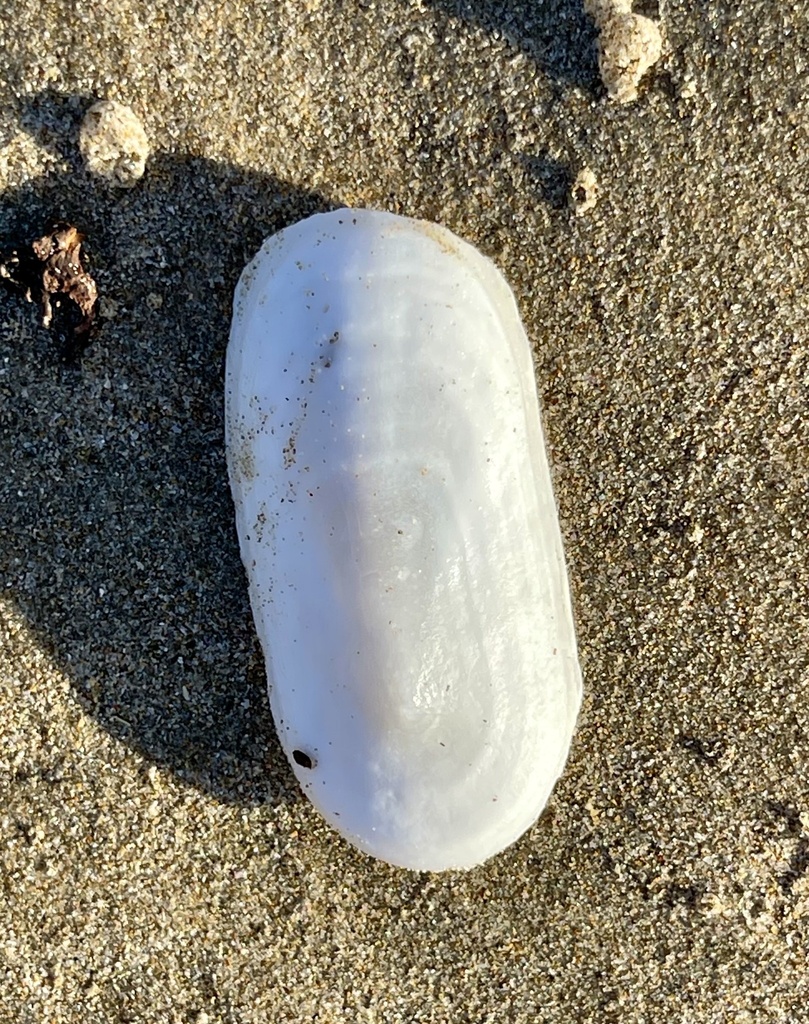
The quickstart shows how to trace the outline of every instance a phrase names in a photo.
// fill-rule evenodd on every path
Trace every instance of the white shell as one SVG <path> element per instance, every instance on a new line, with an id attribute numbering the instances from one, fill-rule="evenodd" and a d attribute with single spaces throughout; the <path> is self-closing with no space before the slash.
<path id="1" fill-rule="evenodd" d="M 422 870 L 472 867 L 504 848 L 535 822 L 564 766 L 581 698 L 581 683 L 560 531 L 543 441 L 530 350 L 511 291 L 492 263 L 445 228 L 380 212 L 345 209 L 309 218 L 271 237 L 243 274 L 238 287 L 227 359 L 226 414 L 228 465 L 254 618 L 266 660 L 272 710 L 282 743 L 304 790 L 329 822 L 361 850 L 397 865 Z"/>

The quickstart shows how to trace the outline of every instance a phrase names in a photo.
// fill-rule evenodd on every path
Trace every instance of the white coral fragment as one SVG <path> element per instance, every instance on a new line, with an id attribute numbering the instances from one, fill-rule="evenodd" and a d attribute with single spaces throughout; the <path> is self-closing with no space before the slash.
<path id="1" fill-rule="evenodd" d="M 599 194 L 597 179 L 594 173 L 589 167 L 585 167 L 578 174 L 571 189 L 571 202 L 576 215 L 581 216 L 593 209 L 597 203 Z"/>
<path id="2" fill-rule="evenodd" d="M 131 188 L 143 176 L 149 152 L 149 143 L 144 129 L 136 114 L 128 107 L 115 101 L 102 100 L 90 107 L 85 116 L 80 129 L 79 145 L 82 156 L 89 172 L 116 187 Z"/>
<path id="3" fill-rule="evenodd" d="M 630 3 L 625 0 L 585 0 L 585 9 L 593 18 L 599 29 L 599 70 L 610 99 L 620 103 L 633 102 L 637 97 L 639 83 L 648 70 L 659 60 L 662 54 L 662 38 L 660 28 L 656 22 L 644 16 L 632 13 Z"/>

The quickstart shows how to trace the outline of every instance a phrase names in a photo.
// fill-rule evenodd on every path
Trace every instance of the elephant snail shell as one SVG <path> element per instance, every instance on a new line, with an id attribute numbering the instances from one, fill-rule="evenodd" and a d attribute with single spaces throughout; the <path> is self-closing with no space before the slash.
<path id="1" fill-rule="evenodd" d="M 343 209 L 309 218 L 270 237 L 243 273 L 236 292 L 226 374 L 226 443 L 241 554 L 247 572 L 252 611 L 266 661 L 271 706 L 280 739 L 302 788 L 329 823 L 360 849 L 397 866 L 428 871 L 475 866 L 512 843 L 538 818 L 565 763 L 581 699 L 581 682 L 562 541 L 543 439 L 531 354 L 513 295 L 498 269 L 475 249 L 440 226 L 376 211 Z"/>

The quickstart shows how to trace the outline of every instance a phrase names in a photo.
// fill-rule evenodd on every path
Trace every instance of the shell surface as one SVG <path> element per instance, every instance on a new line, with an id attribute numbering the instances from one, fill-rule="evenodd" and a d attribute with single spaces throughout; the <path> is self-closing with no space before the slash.
<path id="1" fill-rule="evenodd" d="M 345 209 L 309 218 L 272 236 L 242 274 L 235 298 L 226 374 L 226 443 L 241 554 L 247 571 L 252 610 L 266 661 L 272 711 L 282 745 L 305 792 L 329 822 L 360 849 L 394 864 L 423 871 L 471 867 L 508 846 L 537 819 L 566 760 L 582 693 L 561 536 L 541 428 L 531 354 L 512 293 L 496 267 L 471 246 L 437 225 L 373 211 Z"/>

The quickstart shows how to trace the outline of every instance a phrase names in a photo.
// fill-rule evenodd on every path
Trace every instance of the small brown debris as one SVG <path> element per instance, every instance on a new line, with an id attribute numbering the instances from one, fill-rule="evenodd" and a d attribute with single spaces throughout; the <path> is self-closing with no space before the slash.
<path id="1" fill-rule="evenodd" d="M 97 288 L 94 279 L 84 270 L 81 260 L 81 247 L 84 237 L 75 226 L 62 222 L 54 225 L 49 232 L 32 243 L 29 249 L 14 252 L 7 258 L 0 261 L 0 276 L 23 293 L 28 301 L 38 301 L 41 307 L 43 327 L 51 328 L 55 312 L 63 312 L 61 327 L 66 336 L 65 355 L 69 361 L 75 360 L 87 345 L 96 310 Z M 60 300 L 64 294 L 71 302 L 65 309 Z"/>

